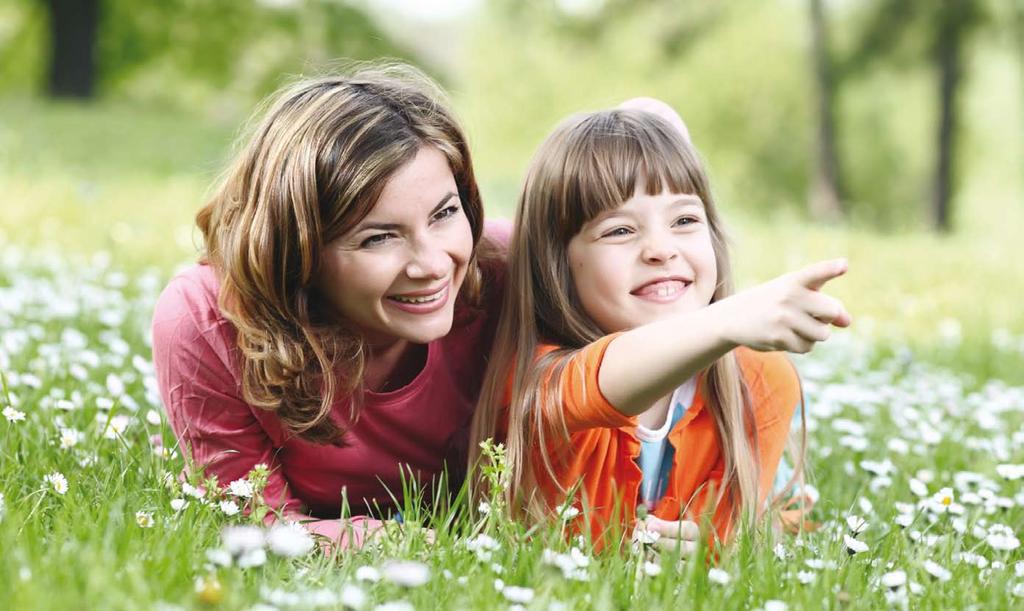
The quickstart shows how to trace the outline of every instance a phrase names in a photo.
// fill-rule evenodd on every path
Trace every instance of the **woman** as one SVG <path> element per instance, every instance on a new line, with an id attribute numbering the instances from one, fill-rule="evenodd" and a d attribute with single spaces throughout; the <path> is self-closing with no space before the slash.
<path id="1" fill-rule="evenodd" d="M 307 528 L 342 546 L 358 546 L 382 524 L 372 516 L 387 516 L 409 475 L 424 483 L 437 479 L 447 467 L 457 486 L 464 470 L 467 433 L 489 351 L 504 282 L 500 245 L 507 241 L 507 225 L 485 231 L 481 201 L 465 139 L 435 84 L 406 66 L 363 69 L 353 75 L 304 80 L 279 93 L 230 168 L 215 195 L 196 217 L 206 245 L 200 263 L 174 277 L 159 299 L 153 321 L 153 353 L 161 394 L 178 441 L 193 465 L 226 486 L 262 462 L 271 469 L 264 497 L 271 508 L 292 520 L 307 520 Z M 338 519 L 345 504 L 356 518 Z"/>

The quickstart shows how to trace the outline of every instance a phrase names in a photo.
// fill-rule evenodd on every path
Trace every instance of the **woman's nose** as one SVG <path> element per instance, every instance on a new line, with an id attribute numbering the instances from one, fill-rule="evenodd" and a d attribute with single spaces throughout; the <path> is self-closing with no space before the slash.
<path id="1" fill-rule="evenodd" d="M 412 279 L 440 279 L 446 277 L 451 267 L 451 258 L 441 244 L 431 241 L 426 241 L 416 246 L 406 267 L 406 274 Z"/>

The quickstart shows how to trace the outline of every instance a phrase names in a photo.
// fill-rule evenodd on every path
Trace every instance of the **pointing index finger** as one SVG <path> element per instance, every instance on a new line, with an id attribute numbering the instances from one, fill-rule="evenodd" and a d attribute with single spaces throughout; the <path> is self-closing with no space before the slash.
<path id="1" fill-rule="evenodd" d="M 818 290 L 829 281 L 844 274 L 848 269 L 848 261 L 844 258 L 839 258 L 815 263 L 807 266 L 797 273 L 797 280 L 803 285 L 812 290 Z"/>

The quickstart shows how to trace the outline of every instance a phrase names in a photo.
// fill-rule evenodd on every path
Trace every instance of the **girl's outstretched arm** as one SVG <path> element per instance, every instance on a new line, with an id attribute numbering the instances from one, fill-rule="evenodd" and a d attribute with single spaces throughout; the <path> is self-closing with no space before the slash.
<path id="1" fill-rule="evenodd" d="M 818 291 L 826 282 L 845 273 L 848 263 L 843 259 L 819 262 L 736 294 L 697 311 L 673 316 L 622 333 L 609 344 L 598 373 L 598 384 L 604 397 L 622 413 L 631 416 L 641 413 L 680 384 L 731 350 L 742 345 L 761 351 L 783 350 L 800 353 L 808 352 L 815 343 L 828 340 L 831 326 L 846 327 L 852 320 L 840 301 Z"/>

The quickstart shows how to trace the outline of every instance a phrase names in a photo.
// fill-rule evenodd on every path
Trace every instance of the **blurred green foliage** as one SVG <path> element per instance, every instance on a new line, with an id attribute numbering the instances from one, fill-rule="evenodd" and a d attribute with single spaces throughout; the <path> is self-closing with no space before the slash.
<path id="1" fill-rule="evenodd" d="M 727 3 L 684 3 L 655 1 L 590 3 L 604 12 L 567 15 L 559 2 L 495 0 L 474 32 L 473 51 L 465 55 L 464 94 L 459 100 L 478 143 L 475 150 L 484 167 L 513 183 L 501 190 L 505 207 L 532 151 L 556 122 L 570 113 L 607 107 L 636 94 L 653 95 L 671 103 L 687 121 L 696 144 L 708 162 L 716 191 L 725 203 L 766 217 L 784 209 L 803 214 L 813 163 L 815 129 L 809 24 L 806 3 L 737 0 Z M 837 93 L 839 150 L 853 224 L 874 230 L 903 231 L 923 225 L 931 188 L 938 116 L 938 83 L 929 53 L 931 30 L 919 20 L 897 31 L 898 40 L 877 48 L 871 37 L 886 23 L 880 12 L 889 1 L 830 4 L 828 19 L 835 38 L 833 51 L 842 72 Z M 963 139 L 957 169 L 962 178 L 958 215 L 971 206 L 964 196 L 972 175 L 996 171 L 1003 197 L 1010 206 L 1024 200 L 1024 95 L 1013 0 L 982 0 L 989 17 L 969 46 L 960 116 Z"/>
<path id="2" fill-rule="evenodd" d="M 937 84 L 921 40 L 907 40 L 855 70 L 847 64 L 839 96 L 839 142 L 853 219 L 847 227 L 822 227 L 807 223 L 804 212 L 814 147 L 809 25 L 803 3 L 738 0 L 729 3 L 605 2 L 603 12 L 567 11 L 568 2 L 493 0 L 462 27 L 455 60 L 440 74 L 466 124 L 490 215 L 511 216 L 521 178 L 531 155 L 554 124 L 573 112 L 608 107 L 636 94 L 661 97 L 680 110 L 706 162 L 727 221 L 736 228 L 739 284 L 763 280 L 815 258 L 846 254 L 854 271 L 835 288 L 865 328 L 882 338 L 909 339 L 957 362 L 978 361 L 971 370 L 1009 376 L 1014 364 L 1000 363 L 988 349 L 992 330 L 1024 331 L 1019 297 L 1024 277 L 1019 261 L 1019 229 L 1024 226 L 1024 75 L 1010 0 L 986 0 L 991 15 L 970 46 L 964 86 L 956 235 L 941 237 L 921 232 L 932 168 Z M 394 40 L 410 43 L 389 26 L 387 36 L 355 5 L 312 0 L 288 8 L 252 2 L 173 0 L 152 6 L 107 0 L 101 99 L 91 104 L 48 102 L 29 92 L 39 90 L 46 32 L 39 2 L 0 0 L 0 54 L 18 60 L 0 62 L 0 244 L 13 241 L 46 251 L 89 253 L 104 249 L 129 268 L 156 265 L 165 271 L 196 256 L 195 214 L 231 153 L 231 143 L 256 101 L 288 74 L 317 69 L 338 56 L 406 55 Z M 875 3 L 829 3 L 837 55 L 855 58 Z M 953 354 L 936 337 L 941 322 L 958 320 L 965 340 Z M 921 25 L 905 35 L 923 36 Z"/>
<path id="3" fill-rule="evenodd" d="M 129 0 L 100 0 L 101 19 L 98 36 L 97 60 L 101 95 L 108 97 L 127 98 L 146 103 L 189 108 L 210 108 L 217 112 L 237 114 L 246 112 L 254 102 L 274 89 L 289 75 L 322 68 L 338 58 L 367 59 L 386 57 L 416 59 L 376 25 L 364 10 L 343 2 L 327 0 L 302 0 L 295 2 L 260 0 L 162 0 L 158 2 L 136 2 Z M 0 15 L 5 26 L 0 32 L 0 54 L 25 60 L 0 64 L 0 91 L 38 89 L 45 78 L 49 34 L 43 2 L 35 0 L 0 0 Z"/>

